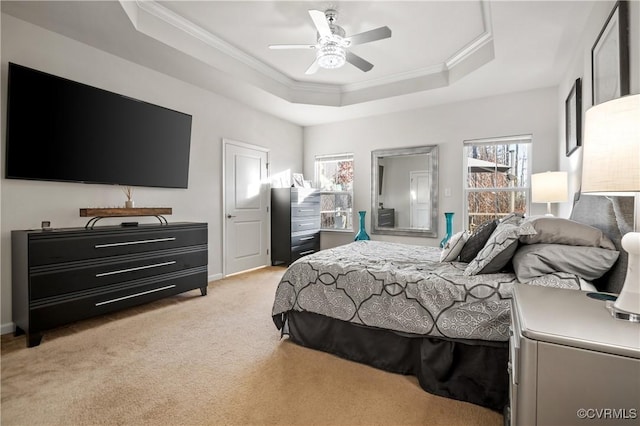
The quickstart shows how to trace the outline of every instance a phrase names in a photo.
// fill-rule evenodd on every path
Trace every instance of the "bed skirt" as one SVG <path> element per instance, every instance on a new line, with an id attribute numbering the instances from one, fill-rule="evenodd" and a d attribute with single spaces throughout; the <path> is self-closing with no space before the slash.
<path id="1" fill-rule="evenodd" d="M 416 376 L 422 388 L 429 393 L 472 403 L 501 412 L 508 402 L 509 379 L 507 370 L 508 356 L 508 342 L 495 342 L 427 337 L 403 334 L 358 325 L 307 312 L 290 311 L 273 317 L 274 321 L 282 329 L 283 335 L 288 334 L 291 341 L 302 346 L 334 354 L 346 359 L 362 363 L 391 372 Z"/>

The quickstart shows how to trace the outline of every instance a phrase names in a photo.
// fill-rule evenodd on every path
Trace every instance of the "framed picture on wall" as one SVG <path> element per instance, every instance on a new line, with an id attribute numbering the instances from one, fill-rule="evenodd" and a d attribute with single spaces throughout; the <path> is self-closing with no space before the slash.
<path id="1" fill-rule="evenodd" d="M 565 101 L 565 130 L 566 156 L 570 156 L 581 144 L 581 131 L 582 119 L 581 115 L 582 109 L 582 95 L 581 79 L 579 78 L 575 80 L 575 81 L 568 96 Z"/>
<path id="2" fill-rule="evenodd" d="M 614 7 L 591 50 L 592 78 L 592 106 L 629 94 L 629 55 L 628 34 L 629 30 L 628 7 L 628 2 L 620 0 L 616 3 Z"/>

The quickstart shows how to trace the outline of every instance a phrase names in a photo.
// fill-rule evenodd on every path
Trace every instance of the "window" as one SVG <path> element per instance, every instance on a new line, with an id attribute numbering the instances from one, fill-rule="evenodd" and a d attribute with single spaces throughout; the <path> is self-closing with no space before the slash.
<path id="1" fill-rule="evenodd" d="M 316 156 L 315 161 L 315 187 L 321 190 L 321 229 L 335 229 L 352 230 L 352 210 L 353 188 L 353 154 L 340 154 L 338 155 Z"/>
<path id="2" fill-rule="evenodd" d="M 531 155 L 531 135 L 521 136 L 465 141 L 465 203 L 465 220 L 466 228 L 471 231 L 484 222 L 505 216 L 512 212 L 526 213 L 529 207 Z"/>

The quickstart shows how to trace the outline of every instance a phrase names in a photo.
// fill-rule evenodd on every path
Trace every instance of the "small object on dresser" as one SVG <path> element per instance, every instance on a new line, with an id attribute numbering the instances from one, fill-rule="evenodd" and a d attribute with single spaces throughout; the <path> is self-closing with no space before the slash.
<path id="1" fill-rule="evenodd" d="M 43 231 L 48 231 L 52 229 L 50 225 L 51 225 L 50 221 L 42 221 L 41 223 L 41 227 Z"/>
<path id="2" fill-rule="evenodd" d="M 125 208 L 134 208 L 134 202 L 132 198 L 133 192 L 133 190 L 131 186 L 126 186 L 122 188 L 122 189 L 127 198 L 125 202 Z"/>

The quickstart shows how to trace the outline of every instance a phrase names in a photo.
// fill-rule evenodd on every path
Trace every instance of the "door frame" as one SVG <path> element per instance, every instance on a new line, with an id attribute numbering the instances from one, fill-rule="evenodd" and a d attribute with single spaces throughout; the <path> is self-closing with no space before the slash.
<path id="1" fill-rule="evenodd" d="M 270 149 L 261 146 L 226 138 L 222 138 L 222 155 L 221 159 L 222 165 L 221 169 L 222 177 L 221 175 L 222 189 L 221 193 L 222 201 L 221 217 L 222 235 L 222 277 L 227 277 L 227 267 L 226 263 L 227 259 L 227 249 L 228 243 L 227 239 L 226 216 L 227 209 L 226 202 L 226 154 L 227 146 L 232 145 L 257 151 L 264 152 L 267 158 L 267 172 L 266 179 L 270 180 Z M 267 229 L 267 239 L 269 246 L 267 252 L 267 265 L 271 264 L 271 252 L 270 248 L 271 234 L 271 225 L 270 221 L 271 209 L 271 202 L 270 197 L 267 193 L 267 208 L 268 210 L 266 227 Z M 270 184 L 266 190 L 270 191 Z"/>

